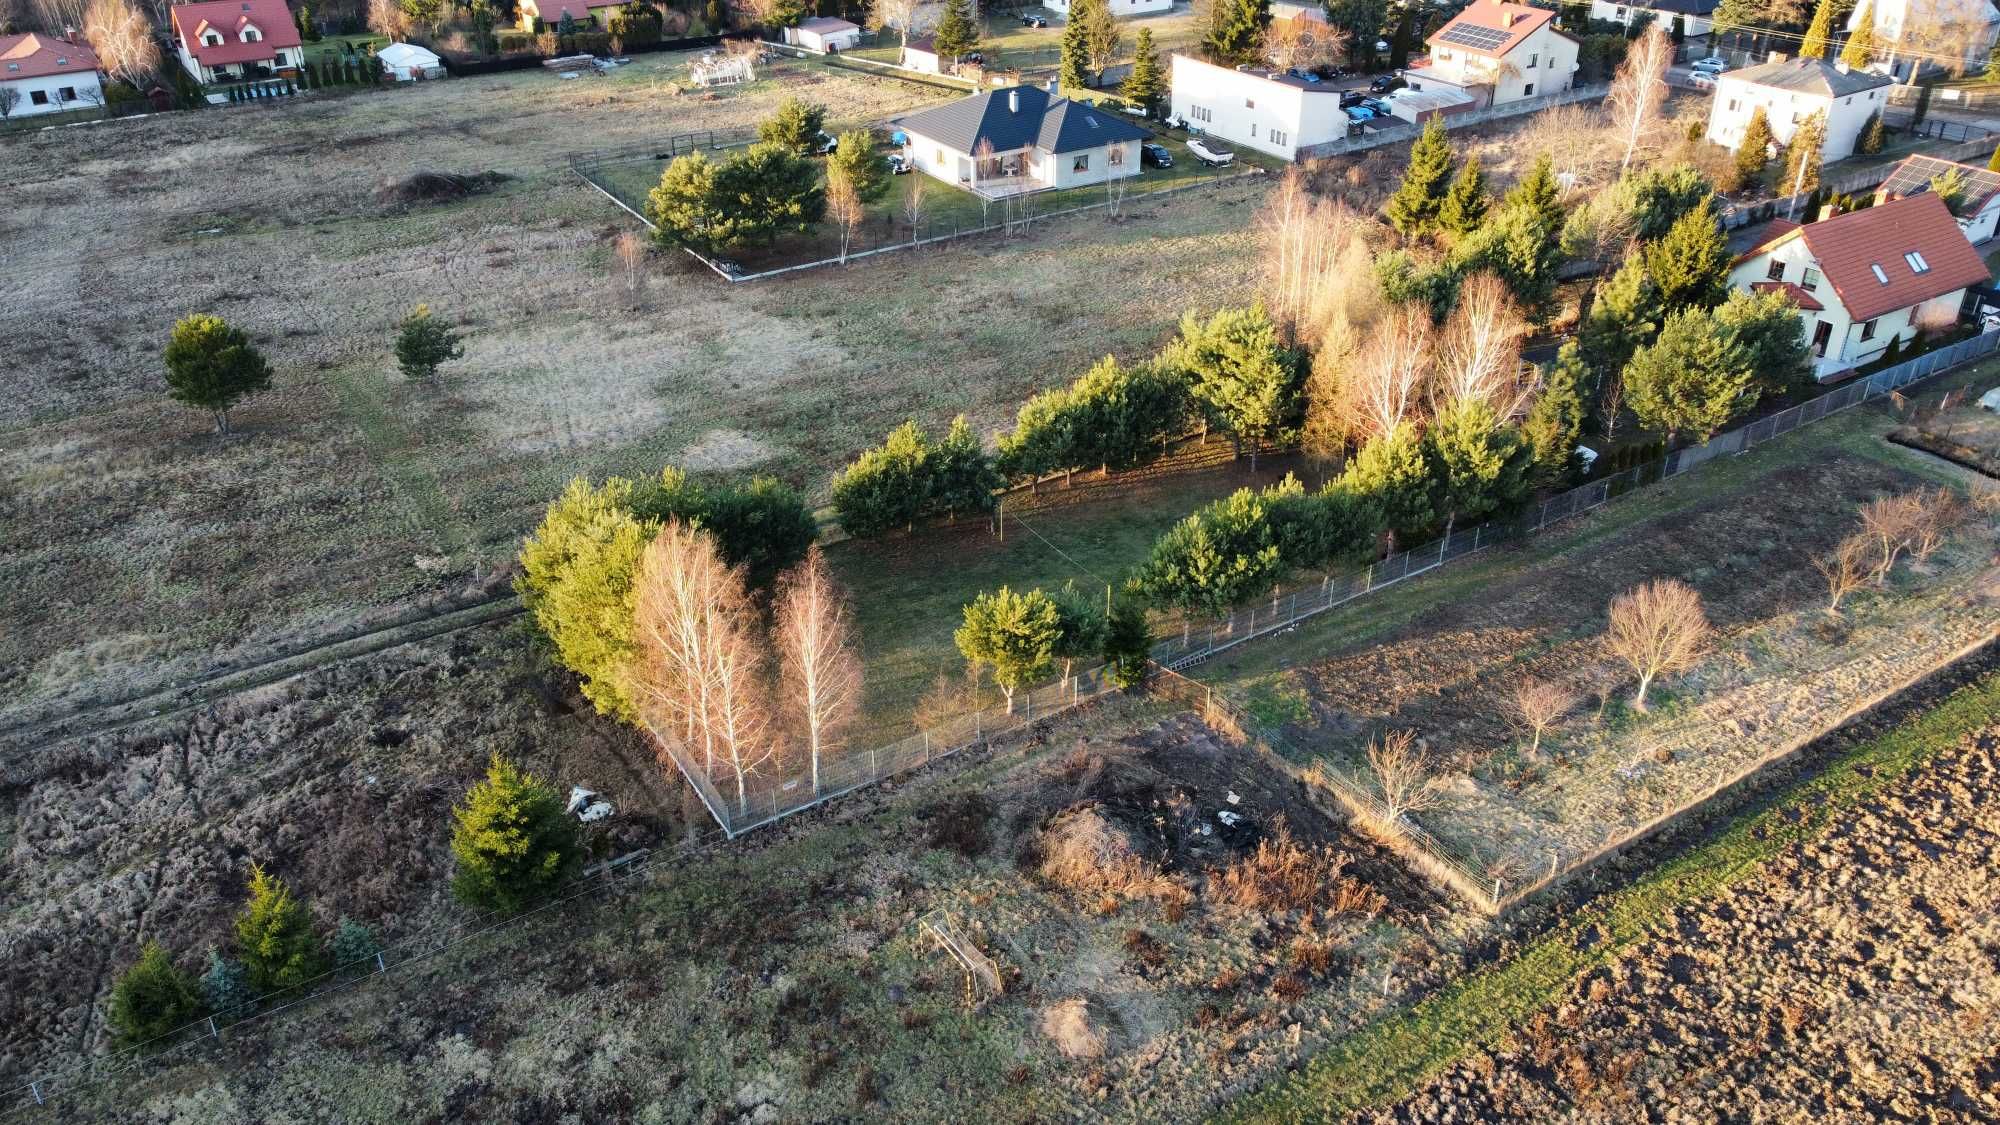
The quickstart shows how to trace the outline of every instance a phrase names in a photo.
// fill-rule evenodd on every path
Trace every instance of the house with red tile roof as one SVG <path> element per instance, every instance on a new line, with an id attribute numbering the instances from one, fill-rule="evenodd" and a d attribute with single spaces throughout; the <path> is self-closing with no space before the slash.
<path id="1" fill-rule="evenodd" d="M 1558 93 L 1571 87 L 1578 60 L 1579 41 L 1555 27 L 1555 11 L 1502 0 L 1475 0 L 1426 40 L 1430 51 L 1428 65 L 1404 72 L 1404 78 L 1412 90 L 1463 90 L 1479 106 L 1495 105 Z"/>
<path id="2" fill-rule="evenodd" d="M 0 108 L 6 117 L 28 116 L 102 105 L 104 100 L 96 56 L 87 46 L 44 34 L 0 35 Z"/>
<path id="3" fill-rule="evenodd" d="M 608 29 L 613 15 L 624 6 L 626 0 L 519 0 L 516 10 L 520 28 L 525 31 L 552 30 L 559 28 L 565 15 L 579 28 Z M 535 27 L 539 19 L 541 28 Z"/>
<path id="4" fill-rule="evenodd" d="M 1753 247 L 1735 261 L 1730 274 L 1730 287 L 1754 291 L 1783 290 L 1798 308 L 1822 381 L 1880 358 L 1893 340 L 1909 343 L 1921 332 L 1942 330 L 1957 323 L 1969 286 L 1990 284 L 1991 273 L 1945 204 L 1935 193 L 1925 192 L 1806 225 L 1775 223 L 1760 232 Z"/>
<path id="5" fill-rule="evenodd" d="M 303 65 L 303 43 L 293 13 L 284 0 L 209 0 L 178 5 L 170 9 L 176 52 L 186 70 L 201 83 L 209 84 L 261 77 Z"/>

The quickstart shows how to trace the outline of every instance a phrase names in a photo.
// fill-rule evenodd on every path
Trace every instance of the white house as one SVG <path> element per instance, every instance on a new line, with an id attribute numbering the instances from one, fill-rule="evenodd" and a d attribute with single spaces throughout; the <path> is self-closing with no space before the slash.
<path id="1" fill-rule="evenodd" d="M 1931 190 L 1935 181 L 1955 169 L 1964 184 L 1964 193 L 1952 211 L 1967 239 L 1976 245 L 1994 237 L 2000 230 L 2000 174 L 1983 167 L 1957 163 L 1926 155 L 1914 154 L 1905 158 L 1877 188 L 1875 198 L 1878 203 L 1921 194 Z"/>
<path id="2" fill-rule="evenodd" d="M 1946 56 L 1958 55 L 1966 72 L 1981 71 L 2000 32 L 2000 14 L 1989 0 L 1872 0 L 1866 5 L 1854 4 L 1847 17 L 1846 28 L 1850 34 L 1857 29 L 1864 5 L 1872 14 L 1874 56 L 1898 80 L 1909 80 L 1914 63 L 1924 60 L 1947 62 Z"/>
<path id="3" fill-rule="evenodd" d="M 943 74 L 943 64 L 937 52 L 934 39 L 929 37 L 910 38 L 903 46 L 900 57 L 900 63 L 904 68 L 931 74 Z"/>
<path id="4" fill-rule="evenodd" d="M 1989 270 L 1938 196 L 1927 192 L 1802 226 L 1780 221 L 1770 224 L 1750 250 L 1735 260 L 1729 279 L 1732 288 L 1756 290 L 1782 288 L 1800 309 L 1805 335 L 1813 350 L 1818 378 L 1824 379 L 1879 358 L 1893 339 L 1912 340 L 1920 330 L 1947 327 L 1956 321 L 1968 286 L 1988 284 Z"/>
<path id="5" fill-rule="evenodd" d="M 1642 29 L 1647 22 L 1655 22 L 1670 33 L 1678 20 L 1684 36 L 1693 37 L 1708 35 L 1713 28 L 1713 16 L 1720 0 L 1642 0 L 1632 3 L 1619 3 L 1614 0 L 1591 0 L 1589 19 L 1617 23 L 1629 28 L 1638 25 Z"/>
<path id="6" fill-rule="evenodd" d="M 1171 11 L 1174 5 L 1173 0 L 1106 0 L 1113 17 L 1146 15 Z M 1042 6 L 1067 18 L 1070 8 L 1070 0 L 1042 0 Z"/>
<path id="7" fill-rule="evenodd" d="M 388 44 L 377 52 L 377 56 L 392 81 L 411 81 L 442 78 L 446 73 L 439 56 L 420 46 L 401 42 Z"/>
<path id="8" fill-rule="evenodd" d="M 292 12 L 282 0 L 208 0 L 174 6 L 170 9 L 175 48 L 184 68 L 199 82 L 212 83 L 259 76 L 264 73 L 299 67 L 303 61 L 303 43 Z"/>
<path id="9" fill-rule="evenodd" d="M 1577 64 L 1579 42 L 1554 26 L 1555 12 L 1501 0 L 1475 0 L 1426 40 L 1430 50 L 1428 65 L 1403 74 L 1410 88 L 1425 91 L 1448 87 L 1466 92 L 1479 106 L 1494 105 L 1557 93 L 1571 88 Z"/>
<path id="10" fill-rule="evenodd" d="M 854 48 L 859 44 L 862 32 L 859 26 L 847 20 L 829 17 L 813 17 L 802 20 L 796 27 L 785 29 L 786 41 L 802 48 L 820 53 L 833 53 Z"/>
<path id="11" fill-rule="evenodd" d="M 1288 160 L 1297 160 L 1300 149 L 1346 137 L 1350 123 L 1340 104 L 1340 92 L 1329 83 L 1308 83 L 1272 70 L 1224 68 L 1189 56 L 1177 54 L 1172 57 L 1170 103 L 1173 117 L 1187 122 L 1192 130 Z"/>
<path id="12" fill-rule="evenodd" d="M 1038 86 L 1018 86 L 981 93 L 952 103 L 893 119 L 891 125 L 909 136 L 905 152 L 918 169 L 942 181 L 990 197 L 1094 184 L 1141 174 L 1140 144 L 1149 134 L 1126 119 L 1053 94 Z"/>
<path id="13" fill-rule="evenodd" d="M 1818 111 L 1827 115 L 1822 159 L 1829 163 L 1851 155 L 1871 116 L 1885 108 L 1892 79 L 1879 74 L 1852 70 L 1842 63 L 1814 58 L 1782 59 L 1719 75 L 1706 134 L 1708 140 L 1732 149 L 1738 146 L 1756 108 L 1763 107 L 1777 142 L 1788 145 L 1798 126 Z"/>
<path id="14" fill-rule="evenodd" d="M 33 34 L 0 36 L 0 101 L 4 101 L 8 116 L 29 116 L 103 104 L 104 100 L 96 56 L 88 47 L 52 36 Z"/>

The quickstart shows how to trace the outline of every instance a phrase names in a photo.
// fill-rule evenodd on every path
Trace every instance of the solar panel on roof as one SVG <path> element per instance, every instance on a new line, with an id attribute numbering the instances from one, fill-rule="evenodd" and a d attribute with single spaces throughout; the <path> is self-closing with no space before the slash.
<path id="1" fill-rule="evenodd" d="M 1467 47 L 1477 50 L 1490 51 L 1506 41 L 1511 36 L 1508 31 L 1468 24 L 1460 24 L 1447 28 L 1439 37 L 1439 41 Z"/>

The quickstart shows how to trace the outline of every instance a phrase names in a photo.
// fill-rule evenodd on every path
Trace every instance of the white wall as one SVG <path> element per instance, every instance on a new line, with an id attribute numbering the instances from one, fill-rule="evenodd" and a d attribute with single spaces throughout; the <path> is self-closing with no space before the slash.
<path id="1" fill-rule="evenodd" d="M 1340 107 L 1336 90 L 1310 91 L 1250 73 L 1219 67 L 1182 55 L 1172 56 L 1170 111 L 1204 134 L 1293 161 L 1299 148 L 1346 137 L 1349 121 Z"/>
<path id="2" fill-rule="evenodd" d="M 1803 238 L 1792 238 L 1770 251 L 1756 255 L 1732 269 L 1729 280 L 1731 288 L 1747 290 L 1754 283 L 1778 279 L 1802 285 L 1824 306 L 1823 310 L 1799 309 L 1805 340 L 1812 344 L 1822 322 L 1830 327 L 1824 354 L 1815 358 L 1815 376 L 1822 379 L 1879 359 L 1892 340 L 1900 337 L 1906 345 L 1917 335 L 1916 326 L 1929 317 L 1954 318 L 1964 296 L 1962 289 L 1910 307 L 1883 314 L 1871 322 L 1855 323 L 1848 315 L 1828 281 L 1817 275 L 1817 264 Z M 1782 278 L 1772 278 L 1770 271 L 1773 261 L 1784 265 Z"/>
<path id="3" fill-rule="evenodd" d="M 801 29 L 797 30 L 797 44 L 806 49 L 824 53 L 830 45 L 841 51 L 849 50 L 858 45 L 861 35 L 860 29 L 856 28 L 823 34 L 813 31 Z"/>
<path id="4" fill-rule="evenodd" d="M 1869 117 L 1886 106 L 1887 85 L 1837 99 L 1756 85 L 1725 74 L 1717 80 L 1706 137 L 1711 141 L 1733 149 L 1737 147 L 1757 105 L 1765 107 L 1772 132 L 1780 144 L 1788 144 L 1799 125 L 1817 110 L 1827 110 L 1827 126 L 1823 160 L 1830 163 L 1851 155 Z"/>
<path id="5" fill-rule="evenodd" d="M 206 83 L 228 81 L 235 77 L 240 77 L 244 64 L 234 64 L 218 69 L 200 66 L 183 43 L 177 42 L 178 54 L 185 69 L 199 82 Z M 274 48 L 273 57 L 260 63 L 272 70 L 303 66 L 303 49 L 299 47 Z"/>
<path id="6" fill-rule="evenodd" d="M 901 52 L 901 65 L 905 68 L 925 73 L 936 74 L 941 73 L 941 64 L 937 54 L 930 52 L 917 51 L 906 48 Z"/>
<path id="7" fill-rule="evenodd" d="M 1570 88 L 1577 63 L 1578 44 L 1554 29 L 1552 24 L 1545 24 L 1499 60 L 1448 45 L 1432 44 L 1427 74 L 1457 86 L 1489 85 L 1493 87 L 1492 105 L 1562 92 Z"/>
<path id="8" fill-rule="evenodd" d="M 0 85 L 19 91 L 19 99 L 10 110 L 11 117 L 20 117 L 90 108 L 104 104 L 101 85 L 96 71 L 79 71 L 45 76 L 8 80 Z M 38 91 L 47 99 L 44 104 L 35 104 L 34 96 Z M 64 89 L 72 90 L 72 94 L 64 95 Z"/>
<path id="9" fill-rule="evenodd" d="M 1069 188 L 1103 183 L 1108 180 L 1138 176 L 1141 171 L 1139 141 L 1130 141 L 1083 151 L 1058 154 L 1040 153 L 1036 165 L 1036 179 L 1052 188 Z M 1081 172 L 1074 168 L 1078 157 L 1087 158 L 1087 168 Z M 1111 163 L 1114 150 L 1121 161 L 1115 165 Z"/>
<path id="10" fill-rule="evenodd" d="M 1659 23 L 1663 30 L 1671 31 L 1675 14 L 1668 12 L 1656 12 L 1642 6 L 1615 3 L 1610 0 L 1592 0 L 1589 17 L 1595 20 L 1603 20 L 1619 23 L 1628 27 L 1652 17 Z M 1684 34 L 1691 37 L 1708 34 L 1712 27 L 1712 21 L 1705 17 L 1689 15 L 1683 19 Z"/>

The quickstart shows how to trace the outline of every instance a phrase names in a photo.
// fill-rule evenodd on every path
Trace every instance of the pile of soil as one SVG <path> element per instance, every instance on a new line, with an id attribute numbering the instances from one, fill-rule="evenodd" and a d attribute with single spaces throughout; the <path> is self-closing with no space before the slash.
<path id="1" fill-rule="evenodd" d="M 394 209 L 456 202 L 472 196 L 486 193 L 511 178 L 504 173 L 490 171 L 468 174 L 423 171 L 383 185 L 378 191 L 378 200 L 386 207 Z"/>

